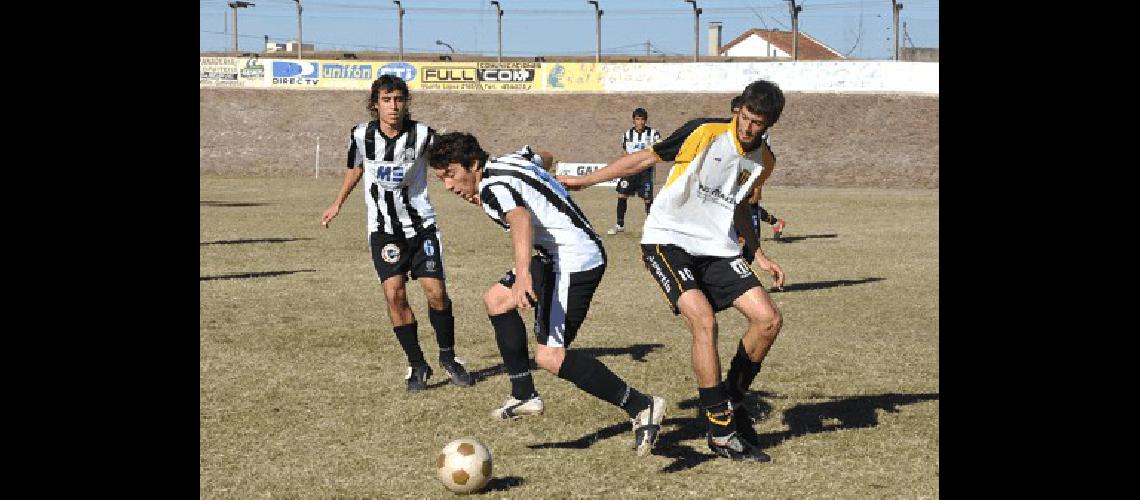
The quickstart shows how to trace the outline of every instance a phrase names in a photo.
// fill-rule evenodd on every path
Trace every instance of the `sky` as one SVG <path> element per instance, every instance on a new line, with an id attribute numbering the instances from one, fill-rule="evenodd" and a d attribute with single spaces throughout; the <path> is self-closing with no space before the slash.
<path id="1" fill-rule="evenodd" d="M 596 47 L 594 7 L 583 0 L 498 0 L 502 10 L 502 52 L 504 56 L 528 56 L 560 54 L 593 55 Z M 683 0 L 601 0 L 601 45 L 603 54 L 649 54 L 689 55 L 693 53 L 693 6 Z M 459 53 L 495 55 L 497 51 L 497 26 L 494 6 L 487 0 L 403 0 L 404 52 L 450 53 L 445 43 Z M 850 58 L 887 60 L 893 57 L 893 27 L 890 0 L 795 0 L 803 8 L 799 15 L 799 30 Z M 316 49 L 334 51 L 375 50 L 399 51 L 397 6 L 390 0 L 302 0 L 302 43 L 314 44 Z M 792 30 L 787 0 L 696 0 L 703 12 L 699 20 L 700 55 L 707 54 L 708 22 L 722 22 L 722 44 L 726 44 L 750 28 Z M 255 5 L 238 9 L 238 47 L 243 52 L 264 51 L 264 37 L 283 43 L 297 36 L 297 3 L 293 0 L 247 0 Z M 900 46 L 939 47 L 939 0 L 900 0 Z M 220 51 L 232 48 L 232 11 L 227 0 L 200 0 L 200 51 Z"/>

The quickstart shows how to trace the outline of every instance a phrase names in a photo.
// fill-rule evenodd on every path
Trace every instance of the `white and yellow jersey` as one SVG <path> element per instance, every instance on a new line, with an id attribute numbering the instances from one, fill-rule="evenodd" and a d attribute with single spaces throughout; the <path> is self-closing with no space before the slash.
<path id="1" fill-rule="evenodd" d="M 736 119 L 703 118 L 690 121 L 652 149 L 660 161 L 675 161 L 664 185 L 655 199 L 643 229 L 641 244 L 668 244 L 677 245 L 692 255 L 730 257 L 741 254 L 733 219 L 735 206 L 750 195 L 752 186 L 766 178 L 775 159 L 767 143 L 767 133 L 760 148 L 745 154 L 736 136 Z"/>

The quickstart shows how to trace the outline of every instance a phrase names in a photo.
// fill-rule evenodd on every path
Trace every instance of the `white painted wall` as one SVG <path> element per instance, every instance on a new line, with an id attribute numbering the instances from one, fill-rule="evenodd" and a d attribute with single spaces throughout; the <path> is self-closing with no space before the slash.
<path id="1" fill-rule="evenodd" d="M 726 51 L 725 55 L 730 56 L 755 57 L 790 57 L 790 54 L 786 53 L 755 34 L 752 34 L 744 40 Z"/>

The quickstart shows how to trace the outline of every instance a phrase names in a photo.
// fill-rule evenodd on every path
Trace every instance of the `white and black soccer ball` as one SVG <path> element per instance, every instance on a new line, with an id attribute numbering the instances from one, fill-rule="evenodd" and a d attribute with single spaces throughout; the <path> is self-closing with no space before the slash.
<path id="1" fill-rule="evenodd" d="M 492 476 L 492 455 L 490 449 L 473 437 L 464 437 L 452 441 L 443 447 L 436 461 L 438 479 L 443 483 L 446 488 L 455 493 L 470 493 L 480 490 L 488 483 Z"/>

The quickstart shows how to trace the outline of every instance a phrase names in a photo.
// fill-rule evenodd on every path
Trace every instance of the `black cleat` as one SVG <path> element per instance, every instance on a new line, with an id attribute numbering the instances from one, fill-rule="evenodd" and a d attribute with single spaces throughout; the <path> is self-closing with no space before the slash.
<path id="1" fill-rule="evenodd" d="M 756 447 L 742 440 L 736 432 L 729 434 L 727 438 L 721 439 L 713 439 L 711 432 L 707 432 L 707 444 L 711 451 L 720 456 L 729 458 L 735 461 L 752 461 L 761 463 L 770 461 L 771 457 Z"/>
<path id="2" fill-rule="evenodd" d="M 427 388 L 427 381 L 432 375 L 432 368 L 426 364 L 418 367 L 413 366 L 408 368 L 405 378 L 407 381 L 407 392 L 417 392 Z"/>
<path id="3" fill-rule="evenodd" d="M 439 360 L 440 365 L 450 377 L 452 383 L 459 386 L 466 387 L 473 386 L 475 382 L 473 376 L 463 367 L 463 362 L 460 358 L 456 357 L 451 361 Z"/>

